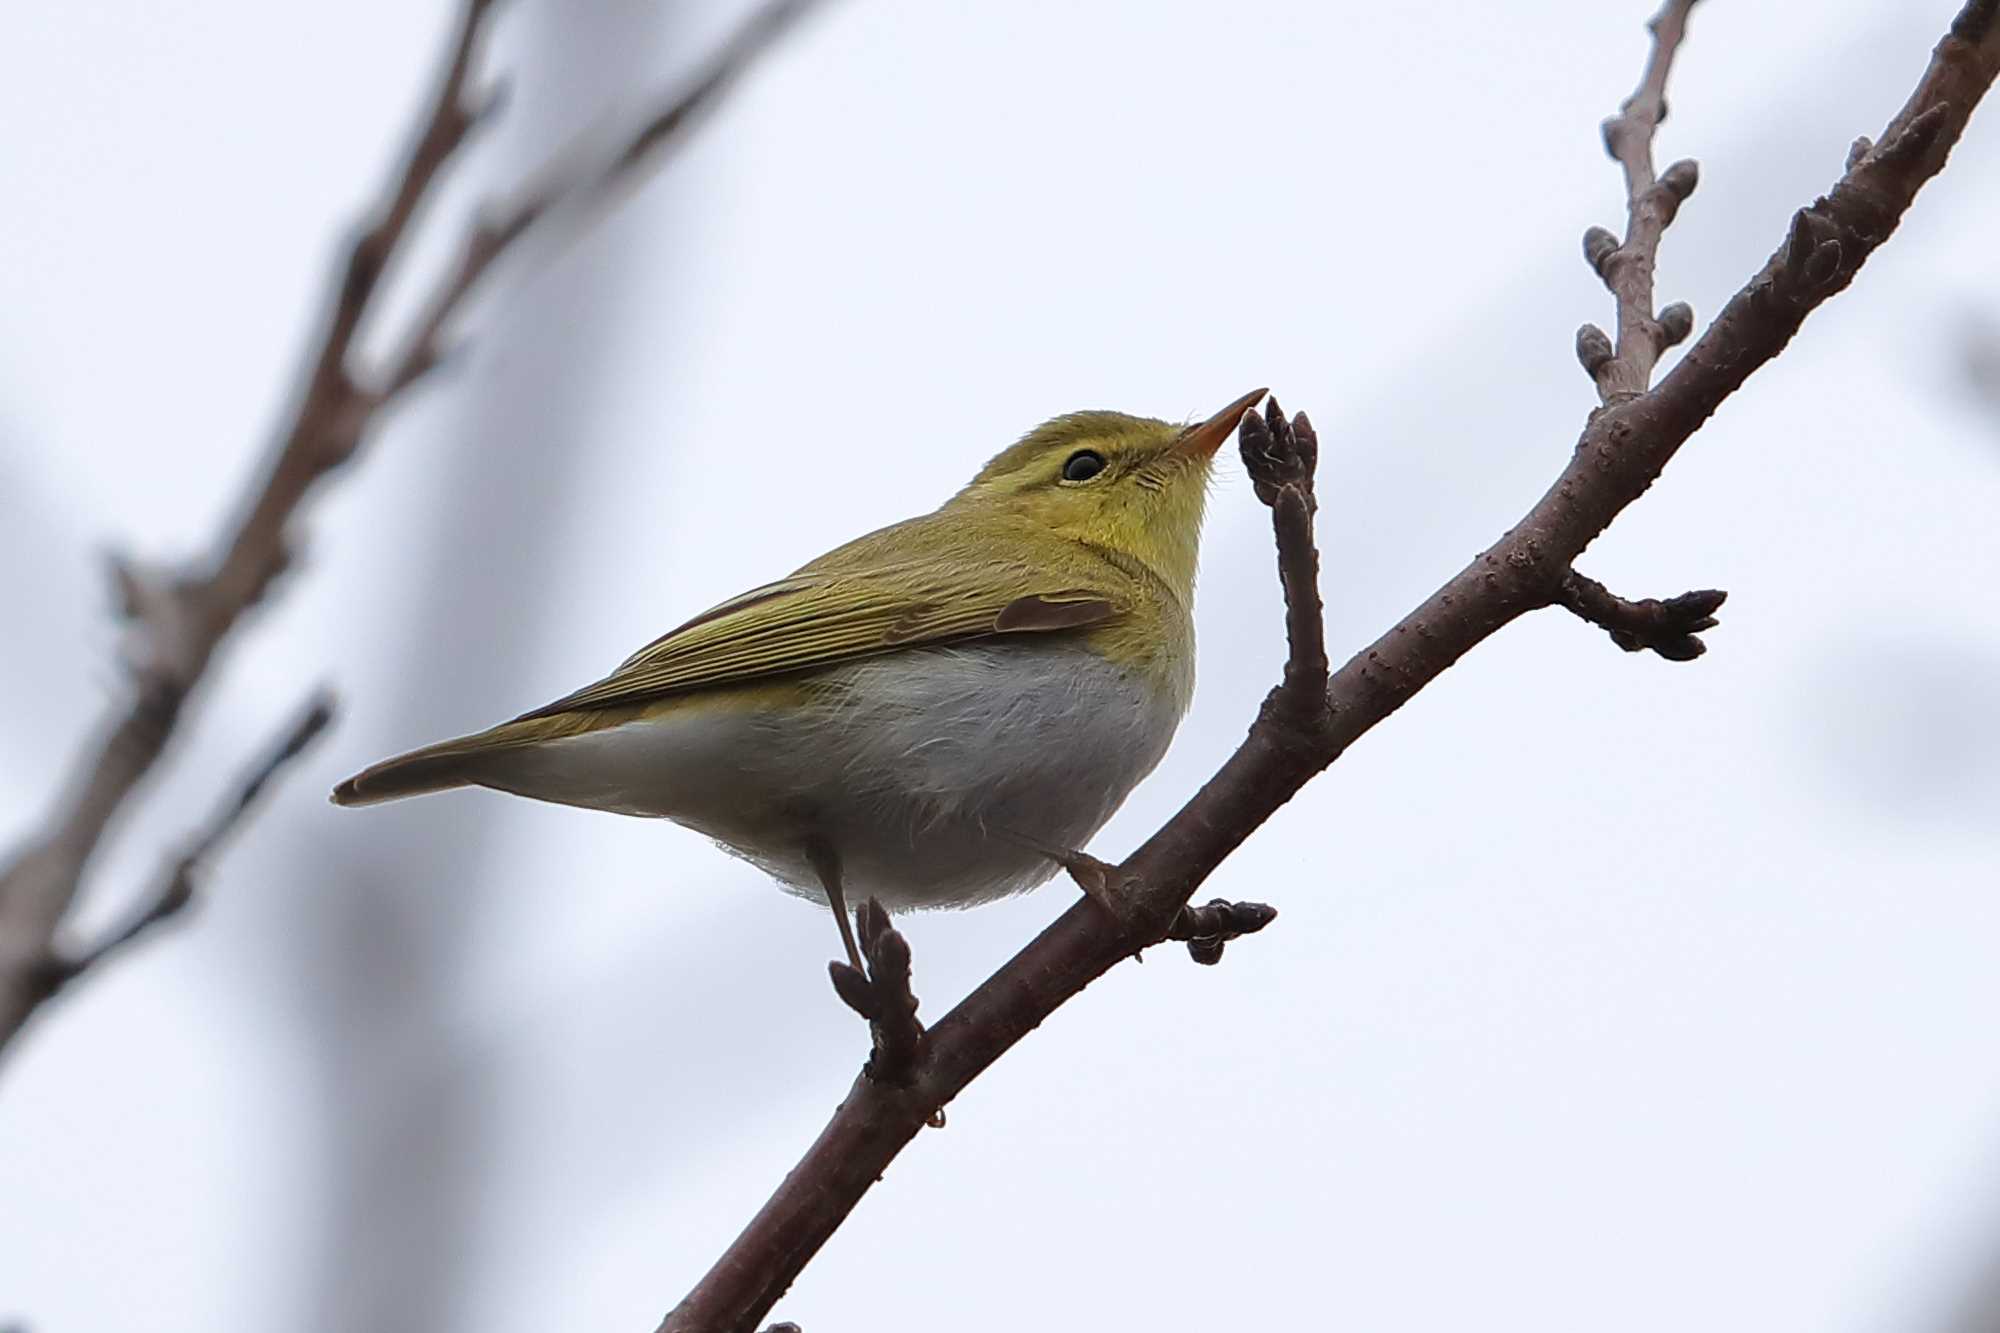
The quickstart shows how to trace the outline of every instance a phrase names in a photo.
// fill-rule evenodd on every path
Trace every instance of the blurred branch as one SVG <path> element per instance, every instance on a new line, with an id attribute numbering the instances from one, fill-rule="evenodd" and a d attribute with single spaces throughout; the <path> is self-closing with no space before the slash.
<path id="1" fill-rule="evenodd" d="M 233 831 L 277 772 L 300 754 L 325 730 L 335 716 L 332 697 L 323 691 L 315 697 L 263 760 L 249 771 L 236 794 L 191 841 L 153 889 L 143 897 L 127 921 L 93 945 L 73 955 L 53 954 L 47 984 L 50 992 L 71 981 L 185 909 L 193 901 L 197 879 L 223 840 Z"/>
<path id="2" fill-rule="evenodd" d="M 347 463 L 386 411 L 441 360 L 443 330 L 498 258 L 547 217 L 601 199 L 640 174 L 811 1 L 770 0 L 755 12 L 693 81 L 649 114 L 609 165 L 579 178 L 566 177 L 558 161 L 512 206 L 474 223 L 452 268 L 420 307 L 389 366 L 373 377 L 360 367 L 355 342 L 392 260 L 404 249 L 416 216 L 442 172 L 501 99 L 471 93 L 473 62 L 497 0 L 465 0 L 437 88 L 417 128 L 410 153 L 338 266 L 319 335 L 304 360 L 303 386 L 287 424 L 210 569 L 158 570 L 121 557 L 112 566 L 127 627 L 129 691 L 78 759 L 70 783 L 45 825 L 0 870 L 0 1051 L 17 1035 L 67 966 L 56 948 L 57 937 L 107 830 L 165 751 L 186 702 L 226 637 L 292 562 L 292 522 L 310 490 Z"/>
<path id="3" fill-rule="evenodd" d="M 1593 369 L 1604 405 L 1590 415 L 1571 458 L 1548 491 L 1515 526 L 1390 630 L 1326 677 L 1312 564 L 1312 449 L 1303 417 L 1288 425 L 1276 411 L 1243 422 L 1243 453 L 1260 498 L 1272 508 L 1291 650 L 1283 678 L 1267 697 L 1243 744 L 1173 818 L 1105 878 L 1121 910 L 1107 911 L 1093 892 L 1061 916 L 925 1034 L 908 1078 L 892 1083 L 861 1074 L 815 1143 L 741 1234 L 661 1325 L 662 1333 L 736 1333 L 752 1329 L 922 1126 L 1008 1049 L 1111 966 L 1166 937 L 1196 889 L 1244 840 L 1308 781 L 1478 644 L 1524 614 L 1562 602 L 1573 561 L 1652 481 L 1723 401 L 1786 346 L 1811 311 L 1847 286 L 1869 254 L 1890 236 L 1922 186 L 1937 173 L 2000 68 L 1999 0 L 1971 0 L 1962 8 L 1909 100 L 1876 144 L 1860 144 L 1831 191 L 1797 214 L 1781 246 L 1656 387 L 1646 387 L 1668 334 L 1651 314 L 1652 262 L 1661 233 L 1695 177 L 1652 180 L 1649 138 L 1664 113 L 1664 82 L 1692 0 L 1670 0 L 1655 21 L 1655 45 L 1639 90 L 1606 128 L 1607 147 L 1626 169 L 1631 206 L 1626 241 L 1591 247 L 1619 302 L 1619 342 L 1596 330 L 1603 358 Z"/>

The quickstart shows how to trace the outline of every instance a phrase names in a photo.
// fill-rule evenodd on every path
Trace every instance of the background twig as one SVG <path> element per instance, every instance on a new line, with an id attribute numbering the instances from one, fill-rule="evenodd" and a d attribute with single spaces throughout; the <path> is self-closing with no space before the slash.
<path id="1" fill-rule="evenodd" d="M 67 983 L 187 908 L 194 896 L 197 879 L 222 842 L 245 817 L 265 787 L 281 769 L 303 752 L 334 719 L 334 703 L 324 690 L 313 699 L 265 757 L 247 773 L 234 797 L 195 835 L 153 889 L 141 898 L 130 918 L 94 944 L 73 955 L 52 955 L 51 988 Z"/>

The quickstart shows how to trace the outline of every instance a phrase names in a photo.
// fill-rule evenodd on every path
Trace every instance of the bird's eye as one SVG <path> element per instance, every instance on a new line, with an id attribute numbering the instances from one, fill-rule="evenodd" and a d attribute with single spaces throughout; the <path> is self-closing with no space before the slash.
<path id="1" fill-rule="evenodd" d="M 1062 480 L 1070 482 L 1083 482 L 1097 475 L 1104 469 L 1105 461 L 1101 455 L 1091 450 L 1080 450 L 1069 457 L 1063 465 Z"/>

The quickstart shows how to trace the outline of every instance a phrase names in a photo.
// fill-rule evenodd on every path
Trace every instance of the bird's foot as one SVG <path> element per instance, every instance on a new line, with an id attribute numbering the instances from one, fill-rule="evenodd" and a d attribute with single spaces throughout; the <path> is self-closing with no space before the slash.
<path id="1" fill-rule="evenodd" d="M 1260 903 L 1231 903 L 1217 898 L 1204 907 L 1182 906 L 1163 925 L 1158 917 L 1150 915 L 1140 896 L 1138 879 L 1124 869 L 1083 852 L 1054 847 L 1011 831 L 1005 835 L 1060 864 L 1087 897 L 1111 917 L 1123 930 L 1149 938 L 1184 942 L 1194 962 L 1210 965 L 1220 961 L 1226 943 L 1263 929 L 1278 915 L 1275 909 Z"/>
<path id="2" fill-rule="evenodd" d="M 1218 963 L 1228 942 L 1261 930 L 1278 916 L 1275 909 L 1260 903 L 1234 903 L 1216 898 L 1204 907 L 1185 906 L 1179 909 L 1165 929 L 1164 939 L 1184 942 L 1193 961 L 1207 965 Z M 1120 868 L 1077 851 L 1056 857 L 1087 896 L 1128 929 L 1140 928 L 1139 910 L 1133 898 L 1134 878 Z"/>
<path id="3" fill-rule="evenodd" d="M 1140 911 L 1133 892 L 1135 879 L 1120 867 L 1080 851 L 1053 850 L 1046 853 L 1066 871 L 1082 892 L 1123 927 L 1132 928 L 1140 923 Z"/>
<path id="4" fill-rule="evenodd" d="M 888 913 L 873 896 L 856 911 L 859 953 L 865 966 L 837 960 L 828 965 L 832 982 L 842 1001 L 869 1022 L 874 1047 L 864 1072 L 877 1082 L 905 1085 L 912 1079 L 921 1051 L 925 1029 L 916 1017 L 918 1001 L 911 990 L 912 955 L 907 940 L 893 927 Z"/>
<path id="5" fill-rule="evenodd" d="M 1060 847 L 1012 829 L 992 828 L 992 833 L 1035 852 L 1062 867 L 1087 897 L 1109 914 L 1122 927 L 1130 928 L 1138 924 L 1138 915 L 1131 891 L 1133 879 L 1118 867 L 1079 850 Z"/>

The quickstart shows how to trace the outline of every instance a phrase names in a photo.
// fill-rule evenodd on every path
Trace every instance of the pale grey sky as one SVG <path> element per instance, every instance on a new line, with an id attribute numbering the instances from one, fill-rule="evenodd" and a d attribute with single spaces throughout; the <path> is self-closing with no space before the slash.
<path id="1" fill-rule="evenodd" d="M 931 506 L 1038 419 L 1086 405 L 1189 417 L 1264 382 L 1321 425 L 1325 590 L 1335 651 L 1366 643 L 1523 510 L 1563 461 L 1593 397 L 1569 350 L 1576 324 L 1610 317 L 1577 238 L 1618 218 L 1619 183 L 1595 130 L 1637 78 L 1649 5 L 976 4 L 830 0 L 662 174 L 573 252 L 512 278 L 472 323 L 491 335 L 392 425 L 311 514 L 308 566 L 229 657 L 168 776 L 104 862 L 92 908 L 109 912 L 313 681 L 332 680 L 348 709 L 226 858 L 200 914 L 65 1001 L 0 1074 L 0 1307 L 41 1329 L 396 1328 L 365 1294 L 383 1275 L 331 1238 L 344 1214 L 374 1206 L 416 1267 L 442 1254 L 433 1328 L 649 1328 L 752 1213 L 846 1089 L 865 1038 L 826 987 L 827 922 L 683 830 L 469 793 L 357 814 L 324 804 L 330 782 L 372 757 L 534 705 L 592 677 L 669 624 L 862 530 Z M 1990 108 L 1889 248 L 1712 422 L 1585 563 L 1631 597 L 1721 585 L 1733 595 L 1697 664 L 1634 658 L 1554 613 L 1509 628 L 1361 744 L 1217 873 L 1213 893 L 1273 901 L 1284 915 L 1210 971 L 1166 950 L 1097 984 L 995 1068 L 901 1159 L 776 1312 L 811 1329 L 1048 1327 L 1915 1331 L 1935 1327 L 2000 1246 L 1999 905 L 1993 895 L 2000 771 L 2000 616 L 1993 611 L 2000 434 L 1953 381 L 1958 319 L 2000 305 L 1991 239 L 2000 143 Z M 0 49 L 0 175 L 15 187 L 0 282 L 0 547 L 10 619 L 0 837 L 26 826 L 113 678 L 94 559 L 111 542 L 172 554 L 206 539 L 263 443 L 336 236 L 383 174 L 445 32 L 446 4 L 201 4 L 30 7 Z M 1704 167 L 1662 254 L 1661 291 L 1709 318 L 1910 89 L 1953 3 L 1717 4 L 1697 10 L 1658 150 Z M 1201 692 L 1174 751 L 1097 844 L 1120 854 L 1171 812 L 1239 737 L 1283 647 L 1264 516 L 1233 468 L 1216 493 L 1201 587 Z M 493 181 L 547 144 L 610 122 L 722 31 L 739 6 L 617 0 L 594 14 L 623 44 L 596 102 L 553 93 L 533 40 L 558 9 L 510 11 L 493 64 L 523 69 L 517 133 L 481 145 L 467 179 Z M 1069 901 L 1059 884 L 1013 903 L 909 922 L 926 1013 L 940 1013 Z M 480 574 L 539 521 L 502 503 L 524 470 L 564 480 L 526 635 Z M 366 994 L 366 1063 L 340 1064 L 320 1031 L 370 971 L 406 955 L 423 991 Z M 433 839 L 454 849 L 401 883 L 370 849 Z M 493 490 L 510 532 L 448 521 Z M 432 1133 L 457 1202 L 431 1215 Z M 402 1193 L 351 1177 L 356 1142 Z M 463 1125 L 407 1094 L 453 1088 Z"/>

